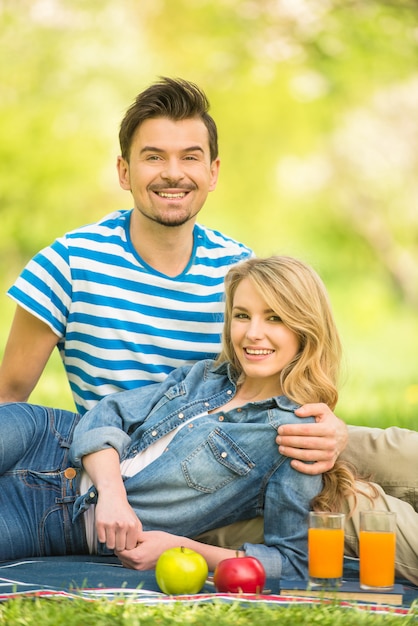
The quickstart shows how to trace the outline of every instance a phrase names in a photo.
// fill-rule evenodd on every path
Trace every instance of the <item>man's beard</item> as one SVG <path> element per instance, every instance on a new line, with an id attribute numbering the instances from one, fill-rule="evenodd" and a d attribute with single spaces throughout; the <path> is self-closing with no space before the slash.
<path id="1" fill-rule="evenodd" d="M 176 211 L 176 209 L 173 209 L 173 214 L 169 214 L 168 216 L 156 214 L 149 214 L 143 210 L 139 209 L 140 213 L 145 217 L 157 224 L 170 228 L 180 227 L 185 224 L 189 221 L 195 219 L 200 209 L 196 211 L 191 213 L 185 214 L 184 213 L 177 217 L 173 215 Z"/>
<path id="2" fill-rule="evenodd" d="M 161 225 L 168 227 L 179 227 L 183 225 L 195 217 L 195 215 L 191 215 L 191 216 L 182 217 L 178 219 L 172 220 L 166 220 L 158 216 L 156 218 L 152 218 L 156 222 Z"/>

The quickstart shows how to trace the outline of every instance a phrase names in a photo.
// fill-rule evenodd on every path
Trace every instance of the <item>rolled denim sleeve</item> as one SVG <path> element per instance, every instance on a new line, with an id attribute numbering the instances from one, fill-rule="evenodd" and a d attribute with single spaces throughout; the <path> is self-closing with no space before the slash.
<path id="1" fill-rule="evenodd" d="M 282 578 L 282 561 L 280 553 L 277 549 L 261 544 L 254 544 L 246 543 L 241 547 L 245 552 L 246 556 L 251 556 L 256 558 L 261 561 L 266 572 L 266 576 L 269 578 L 273 578 L 278 579 Z"/>
<path id="2" fill-rule="evenodd" d="M 108 448 L 114 448 L 118 453 L 121 459 L 131 442 L 131 439 L 122 429 L 107 427 L 99 427 L 84 433 L 78 433 L 76 428 L 73 441 L 70 450 L 70 457 L 73 464 L 79 467 L 82 465 L 82 458 L 87 455 Z"/>
<path id="3" fill-rule="evenodd" d="M 72 444 L 70 450 L 70 457 L 73 464 L 80 467 L 82 457 L 95 452 L 111 447 L 117 450 L 121 458 L 132 440 L 127 433 L 130 413 L 124 408 L 129 392 L 121 392 L 104 398 L 101 402 L 83 416 L 75 429 Z M 137 418 L 139 423 L 140 417 L 138 413 Z M 125 412 L 127 421 L 124 416 Z"/>

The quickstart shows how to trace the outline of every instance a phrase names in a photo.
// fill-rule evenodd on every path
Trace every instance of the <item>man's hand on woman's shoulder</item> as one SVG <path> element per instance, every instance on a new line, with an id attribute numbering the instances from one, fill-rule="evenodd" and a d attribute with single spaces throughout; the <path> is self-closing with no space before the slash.
<path id="1" fill-rule="evenodd" d="M 348 436 L 347 425 L 333 413 L 329 407 L 322 403 L 303 404 L 295 413 L 302 418 L 312 416 L 315 417 L 315 423 L 304 423 L 303 418 L 300 424 L 286 424 L 279 427 L 276 442 L 279 447 L 279 452 L 285 456 L 292 458 L 291 464 L 294 469 L 303 473 L 314 475 L 326 472 L 333 467 L 337 458 L 347 444 Z"/>

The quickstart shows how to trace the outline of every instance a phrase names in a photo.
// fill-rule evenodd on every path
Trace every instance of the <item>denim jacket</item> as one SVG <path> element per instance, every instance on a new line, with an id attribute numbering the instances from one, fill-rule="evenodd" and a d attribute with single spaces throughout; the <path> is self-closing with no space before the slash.
<path id="1" fill-rule="evenodd" d="M 192 366 L 185 366 L 171 372 L 163 382 L 110 395 L 85 414 L 76 428 L 70 452 L 74 464 L 79 466 L 84 455 L 110 447 L 117 449 L 121 460 L 132 457 L 193 416 L 202 415 L 178 431 L 161 456 L 134 476 L 124 478 L 128 499 L 146 530 L 160 530 L 193 538 L 202 532 L 240 520 L 263 516 L 265 545 L 244 543 L 245 554 L 259 558 L 264 565 L 268 576 L 288 579 L 307 578 L 307 518 L 311 499 L 322 489 L 322 477 L 299 473 L 291 468 L 289 459 L 279 454 L 275 438 L 279 424 L 298 422 L 294 412 L 298 405 L 283 396 L 248 404 L 228 411 L 218 410 L 236 394 L 236 384 L 228 364 L 215 367 L 212 360 L 204 360 Z M 96 488 L 92 487 L 88 493 L 80 495 L 75 504 L 75 518 L 97 499 Z"/>

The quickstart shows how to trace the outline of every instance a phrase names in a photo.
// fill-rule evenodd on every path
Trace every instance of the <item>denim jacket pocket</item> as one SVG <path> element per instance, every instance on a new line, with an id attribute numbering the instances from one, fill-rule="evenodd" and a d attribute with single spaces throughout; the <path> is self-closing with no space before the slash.
<path id="1" fill-rule="evenodd" d="M 193 452 L 183 460 L 181 464 L 184 476 L 188 486 L 202 492 L 213 493 L 236 479 L 247 475 L 255 465 L 247 455 L 230 436 L 220 429 L 216 429 L 209 434 L 206 441 L 195 448 Z"/>

